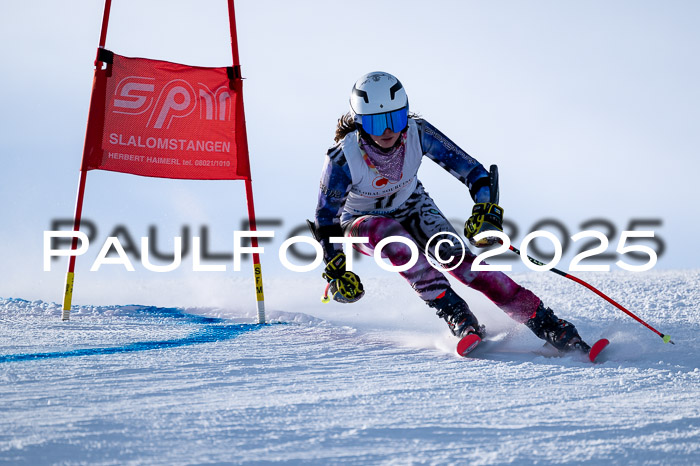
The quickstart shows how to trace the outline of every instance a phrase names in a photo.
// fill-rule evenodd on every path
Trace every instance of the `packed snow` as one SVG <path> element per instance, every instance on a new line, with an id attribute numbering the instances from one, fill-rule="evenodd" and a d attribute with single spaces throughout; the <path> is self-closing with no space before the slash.
<path id="1" fill-rule="evenodd" d="M 385 277 L 367 282 L 367 296 L 354 305 L 320 304 L 323 280 L 272 278 L 266 285 L 266 295 L 286 297 L 268 308 L 268 325 L 256 325 L 252 291 L 241 284 L 241 302 L 218 308 L 166 308 L 141 305 L 74 306 L 70 322 L 60 322 L 60 304 L 6 297 L 0 301 L 0 462 L 11 464 L 179 464 L 271 462 L 330 464 L 528 464 L 539 463 L 614 464 L 700 464 L 700 359 L 699 326 L 700 271 L 654 271 L 646 273 L 603 273 L 582 276 L 661 331 L 670 334 L 676 345 L 671 345 L 589 291 L 552 273 L 519 274 L 514 278 L 543 297 L 559 316 L 572 320 L 590 343 L 603 336 L 612 342 L 595 365 L 576 355 L 556 355 L 523 326 L 516 324 L 485 299 L 462 285 L 455 286 L 469 301 L 492 338 L 465 360 L 454 353 L 455 338 L 399 277 Z"/>

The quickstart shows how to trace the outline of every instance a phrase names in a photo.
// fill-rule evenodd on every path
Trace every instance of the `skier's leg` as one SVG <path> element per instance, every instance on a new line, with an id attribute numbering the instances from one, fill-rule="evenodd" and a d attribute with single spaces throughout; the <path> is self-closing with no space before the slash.
<path id="1" fill-rule="evenodd" d="M 534 293 L 519 285 L 504 273 L 496 271 L 486 271 L 472 272 L 471 267 L 474 257 L 470 261 L 466 261 L 450 272 L 456 278 L 472 288 L 482 292 L 513 319 L 526 325 L 540 338 L 545 340 L 560 350 L 566 350 L 577 346 L 587 352 L 589 348 L 581 339 L 574 325 L 556 316 L 551 309 L 545 307 L 541 300 Z"/>
<path id="2" fill-rule="evenodd" d="M 449 269 L 460 261 L 464 252 L 464 261 L 448 272 L 462 283 L 481 292 L 513 319 L 526 325 L 539 337 L 549 342 L 559 349 L 565 349 L 582 342 L 575 327 L 568 322 L 557 318 L 550 309 L 544 307 L 539 297 L 513 280 L 502 272 L 496 271 L 472 271 L 472 264 L 476 257 L 469 249 L 454 241 L 453 245 L 443 242 L 439 251 L 429 250 L 433 258 L 437 255 L 443 259 L 454 258 L 444 266 Z M 438 233 L 450 233 L 457 236 L 456 232 L 426 192 L 421 185 L 406 203 L 406 208 L 402 208 L 397 217 L 415 239 L 422 250 L 431 238 Z"/>
<path id="3" fill-rule="evenodd" d="M 451 239 L 452 243 L 442 242 L 438 251 L 434 250 L 435 241 L 431 242 L 428 252 L 434 259 L 451 260 L 444 265 L 454 277 L 464 284 L 481 292 L 516 321 L 524 323 L 532 316 L 541 300 L 530 291 L 519 285 L 502 272 L 474 272 L 470 269 L 476 256 L 461 243 L 455 239 L 460 237 L 420 184 L 416 191 L 394 216 L 405 228 L 415 240 L 420 250 L 424 251 L 430 239 L 439 234 L 439 239 Z M 452 270 L 449 270 L 461 260 L 461 264 Z"/>
<path id="4" fill-rule="evenodd" d="M 347 235 L 353 237 L 368 237 L 368 243 L 354 245 L 355 249 L 367 255 L 373 255 L 377 245 L 382 239 L 392 236 L 399 236 L 414 241 L 407 231 L 394 219 L 387 217 L 367 215 L 353 220 L 345 229 Z M 419 254 L 417 262 L 409 269 L 400 273 L 424 301 L 429 301 L 434 299 L 449 287 L 449 283 L 443 273 L 433 268 L 423 254 Z M 382 257 L 389 259 L 392 265 L 399 266 L 409 262 L 412 252 L 408 245 L 398 242 L 391 242 L 382 248 Z"/>
<path id="5" fill-rule="evenodd" d="M 445 320 L 453 334 L 460 337 L 473 332 L 483 336 L 483 329 L 479 327 L 478 321 L 469 308 L 466 302 L 451 289 L 448 281 L 441 271 L 434 268 L 423 254 L 419 253 L 415 264 L 407 270 L 400 273 L 427 304 L 437 310 L 436 314 Z M 373 255 L 376 247 L 382 239 L 392 236 L 398 236 L 414 241 L 401 224 L 392 218 L 368 215 L 355 219 L 346 226 L 346 234 L 353 237 L 368 237 L 368 243 L 355 245 L 356 250 L 368 255 Z M 411 258 L 412 252 L 408 245 L 400 242 L 391 242 L 382 248 L 382 257 L 388 258 L 392 265 L 398 266 L 407 263 Z"/>

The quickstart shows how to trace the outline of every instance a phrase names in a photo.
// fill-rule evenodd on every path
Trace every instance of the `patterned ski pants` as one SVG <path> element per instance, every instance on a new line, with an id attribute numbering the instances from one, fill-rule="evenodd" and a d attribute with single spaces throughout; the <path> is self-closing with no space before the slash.
<path id="1" fill-rule="evenodd" d="M 365 255 L 373 255 L 375 247 L 381 240 L 390 236 L 401 236 L 414 242 L 418 248 L 418 261 L 409 269 L 400 273 L 425 302 L 433 300 L 451 286 L 442 271 L 436 269 L 425 256 L 426 244 L 432 236 L 443 231 L 458 234 L 437 207 L 432 199 L 419 184 L 416 190 L 406 202 L 396 211 L 387 215 L 367 215 L 344 219 L 343 224 L 346 236 L 369 238 L 369 242 L 353 246 Z M 462 283 L 481 292 L 517 322 L 526 322 L 538 307 L 540 299 L 530 291 L 519 285 L 502 272 L 494 271 L 472 271 L 471 266 L 476 256 L 466 247 L 465 256 L 461 264 L 448 272 Z M 412 255 L 408 245 L 398 242 L 391 242 L 382 248 L 382 256 L 396 266 L 406 264 Z M 438 252 L 443 261 L 453 257 L 455 262 L 448 262 L 444 267 L 449 268 L 462 258 L 463 247 L 453 238 L 454 246 L 442 241 Z M 437 260 L 434 253 L 436 241 L 432 241 L 429 252 L 434 262 Z M 448 235 L 440 235 L 438 239 L 447 239 Z"/>

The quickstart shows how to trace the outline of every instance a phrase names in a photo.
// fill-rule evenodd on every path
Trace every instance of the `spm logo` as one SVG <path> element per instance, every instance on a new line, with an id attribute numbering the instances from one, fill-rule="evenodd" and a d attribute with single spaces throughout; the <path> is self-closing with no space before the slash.
<path id="1" fill-rule="evenodd" d="M 232 112 L 231 96 L 228 88 L 223 86 L 213 91 L 202 83 L 198 83 L 194 86 L 184 79 L 175 79 L 167 82 L 160 89 L 156 89 L 156 78 L 137 76 L 129 76 L 120 80 L 115 89 L 115 96 L 113 102 L 113 113 L 132 115 L 149 114 L 148 119 L 144 125 L 149 128 L 162 129 L 169 129 L 175 118 L 184 118 L 190 115 L 199 105 L 199 120 L 207 120 L 230 121 Z"/>

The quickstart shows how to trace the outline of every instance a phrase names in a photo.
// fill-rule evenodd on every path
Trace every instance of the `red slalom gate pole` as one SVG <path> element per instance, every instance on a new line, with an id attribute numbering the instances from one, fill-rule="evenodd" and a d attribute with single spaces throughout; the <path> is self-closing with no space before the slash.
<path id="1" fill-rule="evenodd" d="M 70 318 L 70 313 L 72 305 L 72 298 L 74 283 L 74 276 L 76 257 L 74 254 L 70 256 L 64 291 L 64 295 L 62 313 L 62 320 L 67 322 Z M 85 188 L 86 184 L 87 172 L 81 165 L 81 170 L 75 208 L 73 231 L 77 233 L 80 229 Z M 102 63 L 99 59 L 99 51 L 105 47 L 108 26 L 111 7 L 111 0 L 105 0 L 105 4 L 97 55 L 95 62 L 95 75 L 101 67 Z M 78 238 L 74 235 L 71 245 L 71 251 L 76 251 L 78 243 Z M 89 107 L 92 108 L 92 100 Z M 85 150 L 84 145 L 83 158 Z"/>
<path id="2" fill-rule="evenodd" d="M 111 7 L 111 0 L 105 0 L 105 5 L 102 24 L 100 37 L 99 42 L 99 47 L 104 49 L 106 42 L 106 37 L 109 19 Z"/>
<path id="3" fill-rule="evenodd" d="M 671 339 L 671 337 L 658 331 L 646 322 L 602 292 L 588 283 L 572 275 L 552 267 L 551 271 L 559 275 L 569 279 L 583 286 L 592 291 L 605 300 L 637 321 L 662 338 L 665 343 L 676 344 Z M 536 265 L 543 266 L 546 265 L 528 255 L 523 256 L 520 250 L 511 245 L 510 244 L 509 249 L 522 257 L 526 257 L 531 262 Z"/>
<path id="4" fill-rule="evenodd" d="M 260 324 L 265 323 L 264 293 L 261 268 L 260 257 L 259 253 L 253 252 L 253 258 L 254 276 L 256 293 L 257 309 L 257 319 Z M 257 229 L 255 219 L 255 215 L 253 199 L 252 184 L 251 179 L 246 179 L 245 183 L 249 222 L 249 228 L 251 232 L 255 232 Z M 258 240 L 256 236 L 251 236 L 251 246 L 257 250 L 258 246 Z"/>
<path id="5" fill-rule="evenodd" d="M 74 282 L 74 274 L 76 259 L 75 253 L 69 257 L 69 262 L 64 291 L 64 295 L 62 313 L 62 320 L 67 322 L 70 318 L 70 312 L 72 305 L 72 297 Z M 84 195 L 85 187 L 86 183 L 87 171 L 81 170 L 75 209 L 73 231 L 78 232 L 80 228 Z M 74 235 L 71 245 L 71 251 L 76 251 L 78 244 L 78 237 Z"/>
<path id="6" fill-rule="evenodd" d="M 240 110 L 240 115 L 244 117 L 245 113 L 243 104 L 242 93 L 242 78 L 240 67 L 234 4 L 233 0 L 228 0 L 229 23 L 230 29 L 234 80 L 238 92 L 240 92 L 239 100 Z M 258 323 L 265 323 L 264 293 L 260 259 L 260 255 L 254 251 L 253 256 L 254 275 L 256 294 Z M 251 176 L 250 171 L 248 176 L 245 180 L 245 185 L 249 224 L 249 230 L 253 232 L 257 231 Z M 246 157 L 249 161 L 246 126 L 244 121 L 242 128 L 243 134 L 240 141 L 243 143 Z M 256 236 L 251 236 L 251 246 L 257 250 L 258 246 L 258 240 Z"/>

